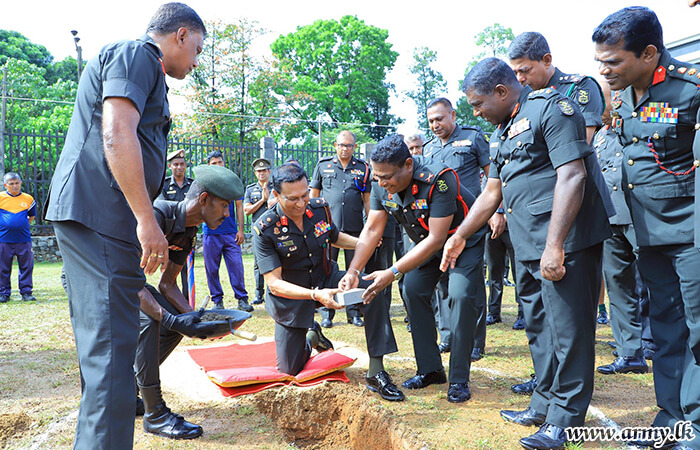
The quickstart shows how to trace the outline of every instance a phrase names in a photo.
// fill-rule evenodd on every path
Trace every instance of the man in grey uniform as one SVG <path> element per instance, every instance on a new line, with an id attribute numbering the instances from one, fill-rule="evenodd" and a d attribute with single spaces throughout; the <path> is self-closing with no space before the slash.
<path id="1" fill-rule="evenodd" d="M 138 293 L 144 286 L 145 274 L 151 274 L 168 262 L 168 242 L 155 219 L 152 203 L 159 193 L 165 173 L 166 143 L 170 122 L 165 74 L 181 80 L 196 66 L 206 32 L 203 22 L 192 9 L 181 3 L 169 3 L 161 6 L 149 23 L 146 34 L 139 39 L 122 41 L 107 45 L 86 66 L 79 85 L 74 112 L 64 147 L 52 180 L 46 218 L 52 221 L 63 259 L 72 321 L 81 375 L 82 394 L 74 446 L 79 449 L 125 449 L 133 446 L 136 389 L 133 368 L 139 325 Z"/>

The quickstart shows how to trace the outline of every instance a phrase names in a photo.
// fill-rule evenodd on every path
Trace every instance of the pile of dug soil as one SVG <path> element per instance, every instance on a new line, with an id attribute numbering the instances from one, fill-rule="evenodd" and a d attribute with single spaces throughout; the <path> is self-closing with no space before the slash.
<path id="1" fill-rule="evenodd" d="M 24 412 L 18 413 L 10 413 L 0 414 L 0 444 L 3 444 L 9 438 L 24 431 L 29 428 L 32 422 L 30 417 Z"/>

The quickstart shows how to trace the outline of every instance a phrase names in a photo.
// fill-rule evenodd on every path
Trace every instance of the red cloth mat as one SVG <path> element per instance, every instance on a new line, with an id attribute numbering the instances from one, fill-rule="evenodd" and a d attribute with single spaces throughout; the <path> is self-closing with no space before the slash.
<path id="1" fill-rule="evenodd" d="M 197 364 L 204 369 L 207 376 L 220 387 L 223 395 L 229 397 L 258 392 L 271 387 L 294 384 L 300 386 L 312 386 L 327 380 L 333 380 L 349 382 L 345 372 L 337 372 L 352 365 L 356 360 L 330 350 L 311 357 L 300 373 L 295 376 L 278 371 L 276 367 L 276 354 L 274 341 L 257 344 L 233 344 L 226 346 L 202 347 L 188 349 L 188 353 Z"/>

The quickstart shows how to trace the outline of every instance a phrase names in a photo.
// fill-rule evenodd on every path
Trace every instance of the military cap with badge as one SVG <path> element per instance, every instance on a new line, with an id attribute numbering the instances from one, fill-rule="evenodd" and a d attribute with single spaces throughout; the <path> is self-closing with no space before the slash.
<path id="1" fill-rule="evenodd" d="M 264 158 L 257 158 L 257 159 L 253 161 L 252 165 L 255 171 L 256 170 L 261 170 L 270 169 L 271 167 L 271 163 L 268 159 Z"/>

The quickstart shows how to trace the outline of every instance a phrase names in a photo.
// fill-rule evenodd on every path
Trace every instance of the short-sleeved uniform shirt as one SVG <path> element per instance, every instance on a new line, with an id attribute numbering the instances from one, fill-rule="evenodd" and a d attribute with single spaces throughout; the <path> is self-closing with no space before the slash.
<path id="1" fill-rule="evenodd" d="M 626 161 L 622 152 L 623 151 L 617 135 L 606 125 L 597 132 L 593 140 L 593 145 L 597 155 L 603 176 L 605 180 L 614 206 L 617 212 L 615 216 L 610 217 L 609 220 L 612 225 L 628 225 L 632 223 L 631 216 L 625 200 L 624 193 L 621 186 L 622 180 L 622 166 Z"/>
<path id="2" fill-rule="evenodd" d="M 699 67 L 674 60 L 668 52 L 664 49 L 652 81 L 644 96 L 634 103 L 632 86 L 614 93 L 612 104 L 612 128 L 620 138 L 624 156 L 622 185 L 630 209 L 638 243 L 642 246 L 671 245 L 692 243 L 698 232 L 694 225 L 695 183 L 696 176 L 694 169 L 700 158 L 699 119 L 700 94 L 698 73 Z"/>
<path id="3" fill-rule="evenodd" d="M 450 232 L 456 231 L 468 212 L 469 207 L 473 205 L 475 198 L 471 192 L 458 182 L 454 170 L 441 163 L 434 162 L 423 156 L 413 156 L 413 178 L 407 190 L 401 193 L 391 194 L 377 183 L 373 187 L 370 203 L 370 210 L 384 210 L 402 226 L 411 240 L 416 244 L 429 236 L 429 219 L 447 217 L 454 214 L 450 228 Z M 484 235 L 486 230 L 483 228 L 467 240 L 467 247 L 475 245 Z"/>
<path id="4" fill-rule="evenodd" d="M 37 213 L 36 205 L 32 196 L 26 193 L 21 192 L 16 196 L 11 195 L 6 191 L 0 192 L 0 243 L 26 243 L 31 241 L 29 217 L 35 217 Z"/>
<path id="5" fill-rule="evenodd" d="M 253 224 L 254 238 L 254 250 L 259 269 L 262 275 L 281 267 L 281 276 L 283 280 L 305 288 L 324 287 L 324 282 L 333 270 L 337 270 L 337 266 L 330 258 L 330 245 L 338 239 L 339 231 L 332 221 L 328 203 L 322 198 L 310 199 L 303 219 L 304 229 L 300 230 L 293 221 L 286 216 L 279 204 L 269 209 Z M 307 328 L 312 327 L 315 302 L 311 300 L 292 300 L 272 294 L 268 287 L 265 305 L 267 310 L 275 321 L 285 326 Z"/>
<path id="6" fill-rule="evenodd" d="M 343 168 L 337 156 L 329 156 L 320 159 L 314 170 L 309 186 L 322 192 L 320 194 L 330 205 L 333 221 L 340 231 L 352 233 L 359 233 L 363 227 L 363 214 L 364 210 L 363 193 L 371 191 L 371 179 L 369 166 L 365 161 L 352 157 L 347 166 Z"/>
<path id="7" fill-rule="evenodd" d="M 64 146 L 51 183 L 46 219 L 53 221 L 75 221 L 102 234 L 138 245 L 136 230 L 136 220 L 109 168 L 105 157 L 102 136 L 102 124 L 103 102 L 110 97 L 128 98 L 140 114 L 137 135 L 141 146 L 146 188 L 150 199 L 154 201 L 160 191 L 166 171 L 166 141 L 170 126 L 170 117 L 164 68 L 161 62 L 162 53 L 149 36 L 145 35 L 138 40 L 122 41 L 104 46 L 98 55 L 88 61 L 79 84 L 74 111 Z"/>
<path id="8" fill-rule="evenodd" d="M 178 202 L 185 200 L 186 195 L 190 188 L 191 184 L 194 180 L 186 176 L 182 186 L 179 186 L 177 182 L 171 177 L 165 177 L 159 198 L 160 199 Z"/>
<path id="9" fill-rule="evenodd" d="M 586 142 L 585 122 L 579 110 L 571 104 L 571 100 L 552 88 L 534 91 L 525 86 L 520 95 L 518 105 L 510 118 L 500 125 L 490 139 L 492 165 L 488 177 L 501 179 L 503 199 L 516 258 L 522 261 L 538 261 L 544 251 L 553 205 L 554 188 L 557 180 L 556 169 L 566 163 L 587 157 L 594 151 Z M 610 229 L 600 195 L 591 177 L 586 177 L 584 196 L 580 210 L 565 239 L 564 250 L 569 253 L 584 249 L 600 242 L 610 236 Z"/>
<path id="10" fill-rule="evenodd" d="M 254 204 L 261 200 L 263 196 L 263 188 L 258 181 L 247 186 L 244 196 L 243 204 Z M 266 205 L 262 204 L 256 211 L 251 214 L 251 223 L 257 221 L 262 214 L 268 209 Z M 268 180 L 268 191 L 271 193 L 273 189 L 272 182 Z"/>
<path id="11" fill-rule="evenodd" d="M 169 260 L 178 265 L 184 265 L 188 256 L 192 249 L 196 238 L 197 226 L 186 227 L 186 203 L 157 199 L 153 205 L 154 213 L 156 220 L 164 234 L 171 248 L 169 250 Z"/>
<path id="12" fill-rule="evenodd" d="M 489 145 L 486 137 L 478 126 L 461 127 L 457 125 L 444 145 L 439 138 L 435 138 L 425 144 L 422 155 L 435 161 L 454 169 L 459 177 L 460 183 L 468 189 L 475 197 L 481 193 L 481 183 L 480 170 L 489 164 Z"/>

